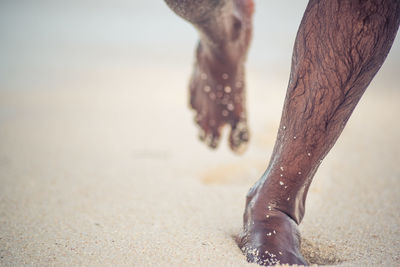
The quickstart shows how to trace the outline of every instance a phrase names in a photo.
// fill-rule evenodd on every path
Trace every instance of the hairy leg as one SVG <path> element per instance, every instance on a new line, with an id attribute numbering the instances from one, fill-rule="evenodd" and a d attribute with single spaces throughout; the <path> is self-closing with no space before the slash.
<path id="1" fill-rule="evenodd" d="M 238 241 L 241 248 L 249 260 L 265 265 L 271 265 L 277 263 L 306 264 L 299 250 L 300 240 L 297 226 L 303 218 L 306 197 L 309 186 L 320 163 L 337 140 L 351 114 L 365 90 L 383 63 L 393 43 L 400 21 L 400 2 L 396 0 L 376 0 L 354 1 L 329 0 L 323 1 L 311 0 L 307 7 L 295 41 L 290 79 L 275 147 L 266 172 L 248 193 L 244 221 L 243 233 Z"/>
<path id="2" fill-rule="evenodd" d="M 200 128 L 200 139 L 214 149 L 218 145 L 222 128 L 227 124 L 231 127 L 229 142 L 231 149 L 235 152 L 242 152 L 249 138 L 245 105 L 245 81 L 244 64 L 251 37 L 251 23 L 253 8 L 253 0 L 165 0 L 170 7 L 179 15 L 194 25 L 199 32 L 200 40 L 196 51 L 195 64 L 189 87 L 190 91 L 190 106 L 195 112 L 195 120 Z"/>

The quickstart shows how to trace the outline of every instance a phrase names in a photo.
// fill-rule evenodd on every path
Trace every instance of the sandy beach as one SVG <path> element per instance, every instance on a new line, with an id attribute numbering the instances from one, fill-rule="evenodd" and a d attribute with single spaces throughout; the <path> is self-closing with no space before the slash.
<path id="1" fill-rule="evenodd" d="M 284 10 L 290 1 L 283 1 L 272 11 L 266 3 L 256 2 L 255 34 L 248 64 L 248 106 L 251 140 L 247 152 L 240 156 L 230 153 L 225 139 L 215 151 L 209 149 L 198 140 L 192 112 L 188 108 L 187 84 L 191 71 L 196 32 L 171 12 L 162 1 L 117 1 L 112 4 L 101 0 L 94 8 L 91 0 L 61 4 L 48 1 L 40 1 L 34 5 L 4 1 L 0 5 L 0 29 L 5 41 L 1 43 L 0 82 L 0 266 L 258 266 L 247 262 L 233 239 L 241 230 L 246 192 L 265 170 L 274 144 L 289 74 L 291 50 L 305 4 L 303 0 L 283 15 L 281 30 L 274 29 L 268 21 L 269 15 Z M 305 218 L 301 226 L 303 254 L 310 264 L 349 266 L 395 266 L 400 264 L 400 160 L 399 91 L 400 45 L 398 37 L 386 62 L 366 92 L 337 143 L 323 162 L 310 189 Z M 272 39 L 278 42 L 265 49 Z"/>

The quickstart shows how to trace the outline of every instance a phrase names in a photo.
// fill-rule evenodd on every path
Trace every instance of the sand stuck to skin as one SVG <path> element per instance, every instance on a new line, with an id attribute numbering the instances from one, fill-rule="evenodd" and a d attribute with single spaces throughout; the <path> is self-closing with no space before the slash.
<path id="1" fill-rule="evenodd" d="M 48 49 L 45 42 L 24 42 L 26 51 L 9 43 L 8 52 L 13 51 L 23 59 L 17 62 L 10 56 L 11 63 L 2 69 L 0 85 L 0 266 L 13 266 L 256 266 L 247 263 L 233 240 L 241 228 L 246 192 L 265 170 L 274 143 L 289 73 L 290 47 L 286 54 L 288 63 L 278 75 L 272 70 L 256 67 L 250 59 L 248 71 L 248 100 L 251 134 L 250 146 L 244 156 L 235 156 L 228 149 L 225 140 L 217 151 L 211 151 L 198 141 L 192 113 L 187 108 L 187 84 L 190 73 L 194 43 L 180 47 L 157 44 L 159 54 L 144 53 L 151 48 L 116 45 L 94 37 L 93 43 L 77 43 L 65 32 L 48 40 L 64 44 Z M 311 264 L 350 266 L 397 266 L 400 262 L 400 143 L 398 74 L 393 76 L 392 69 L 399 70 L 396 52 L 365 94 L 336 145 L 323 162 L 310 189 L 305 218 L 301 225 L 303 254 Z M 8 37 L 23 36 L 21 27 L 7 30 Z M 21 8 L 5 12 L 3 18 L 12 22 L 12 12 L 23 12 Z M 79 19 L 80 13 L 63 8 L 63 12 Z M 176 19 L 165 6 L 165 17 Z M 53 63 L 52 54 L 64 56 Z M 45 22 L 37 27 L 50 27 L 55 24 Z M 59 18 L 49 11 L 51 22 Z M 20 16 L 29 21 L 29 11 Z M 98 16 L 98 23 L 110 17 Z M 182 56 L 174 61 L 169 54 Z M 256 38 L 254 54 L 259 52 Z M 42 60 L 35 55 L 50 55 Z M 49 29 L 48 34 L 58 34 Z M 394 49 L 399 50 L 398 40 Z"/>

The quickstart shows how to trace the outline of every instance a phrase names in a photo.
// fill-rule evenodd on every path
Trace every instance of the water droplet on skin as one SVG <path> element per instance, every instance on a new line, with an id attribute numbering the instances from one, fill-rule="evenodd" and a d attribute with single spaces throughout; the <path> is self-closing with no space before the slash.
<path id="1" fill-rule="evenodd" d="M 283 187 L 286 189 L 288 186 Z"/>
<path id="2" fill-rule="evenodd" d="M 286 126 L 283 126 L 283 130 L 287 129 L 286 128 Z"/>
<path id="3" fill-rule="evenodd" d="M 287 200 L 288 202 L 290 199 L 290 197 L 288 197 Z"/>
<path id="4" fill-rule="evenodd" d="M 276 232 L 277 231 L 273 230 L 273 233 L 276 234 Z"/>
<path id="5" fill-rule="evenodd" d="M 309 156 L 311 156 L 311 153 L 309 152 L 306 154 Z"/>
<path id="6" fill-rule="evenodd" d="M 209 86 L 205 86 L 204 89 L 205 92 L 210 92 L 211 88 Z"/>
<path id="7" fill-rule="evenodd" d="M 203 73 L 202 72 L 201 77 L 202 80 L 206 80 L 207 78 L 207 74 Z"/>
<path id="8" fill-rule="evenodd" d="M 231 87 L 230 86 L 226 86 L 224 89 L 224 90 L 226 93 L 230 93 L 231 91 Z"/>
<path id="9" fill-rule="evenodd" d="M 272 210 L 272 207 L 270 206 L 267 207 L 269 208 L 267 209 Z"/>
<path id="10" fill-rule="evenodd" d="M 284 185 L 284 184 L 281 180 L 279 183 L 281 186 Z"/>
<path id="11" fill-rule="evenodd" d="M 298 137 L 294 136 L 293 139 L 296 139 Z"/>
<path id="12" fill-rule="evenodd" d="M 228 110 L 233 111 L 234 109 L 234 105 L 231 103 L 230 102 L 227 106 Z"/>
<path id="13" fill-rule="evenodd" d="M 227 73 L 223 73 L 222 75 L 222 79 L 226 80 L 227 78 L 228 80 L 229 76 Z"/>
<path id="14" fill-rule="evenodd" d="M 280 174 L 280 177 L 283 177 L 283 174 Z"/>
<path id="15" fill-rule="evenodd" d="M 281 165 L 280 170 L 283 171 L 284 171 L 284 169 Z"/>
<path id="16" fill-rule="evenodd" d="M 269 215 L 266 215 L 266 218 L 269 218 Z"/>
<path id="17" fill-rule="evenodd" d="M 277 252 L 281 255 L 283 255 L 281 251 L 279 251 Z"/>
<path id="18" fill-rule="evenodd" d="M 222 114 L 224 117 L 228 116 L 229 112 L 226 110 L 224 110 L 223 109 Z"/>
<path id="19" fill-rule="evenodd" d="M 298 174 L 301 175 L 302 173 L 303 172 L 299 171 Z"/>
<path id="20" fill-rule="evenodd" d="M 271 236 L 273 234 L 270 232 L 266 234 L 268 235 L 266 236 Z"/>

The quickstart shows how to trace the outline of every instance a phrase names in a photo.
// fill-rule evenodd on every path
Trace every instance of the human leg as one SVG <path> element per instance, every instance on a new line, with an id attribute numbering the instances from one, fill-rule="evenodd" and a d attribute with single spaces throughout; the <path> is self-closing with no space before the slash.
<path id="1" fill-rule="evenodd" d="M 245 74 L 244 65 L 251 37 L 251 23 L 253 8 L 253 0 L 202 0 L 198 1 L 192 0 L 185 1 L 181 0 L 165 0 L 170 7 L 179 15 L 194 25 L 199 32 L 200 40 L 196 52 L 194 68 L 190 82 L 190 106 L 195 112 L 195 120 L 200 128 L 200 139 L 214 149 L 218 145 L 222 128 L 228 124 L 231 128 L 229 143 L 231 149 L 236 152 L 241 152 L 248 141 L 249 137 L 245 104 Z"/>
<path id="2" fill-rule="evenodd" d="M 332 0 L 326 1 L 310 0 L 299 28 L 294 47 L 291 74 L 276 143 L 266 172 L 248 193 L 244 218 L 243 234 L 238 242 L 248 260 L 264 265 L 271 265 L 277 263 L 306 264 L 299 250 L 300 239 L 297 227 L 303 217 L 307 192 L 313 177 L 321 162 L 337 140 L 351 114 L 365 90 L 385 60 L 395 37 L 400 21 L 400 2 L 395 0 L 382 0 L 348 1 Z"/>

